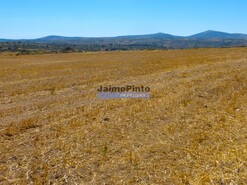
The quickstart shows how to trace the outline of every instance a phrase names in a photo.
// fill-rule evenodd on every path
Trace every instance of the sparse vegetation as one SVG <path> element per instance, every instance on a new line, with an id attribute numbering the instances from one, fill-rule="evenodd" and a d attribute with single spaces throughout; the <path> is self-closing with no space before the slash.
<path id="1" fill-rule="evenodd" d="M 0 53 L 0 93 L 0 130 L 0 184 L 179 184 L 247 184 L 247 87 L 247 48 L 229 48 L 227 49 L 200 49 L 157 51 L 126 51 L 87 53 L 73 53 L 22 55 L 16 56 L 12 53 Z M 151 99 L 147 100 L 138 99 L 123 99 L 101 100 L 96 98 L 97 89 L 101 85 L 116 85 L 148 85 L 151 89 Z"/>

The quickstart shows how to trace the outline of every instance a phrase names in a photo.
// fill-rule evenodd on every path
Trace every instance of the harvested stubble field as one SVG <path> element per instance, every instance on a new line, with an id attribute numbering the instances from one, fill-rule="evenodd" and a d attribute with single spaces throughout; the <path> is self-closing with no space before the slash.
<path id="1" fill-rule="evenodd" d="M 230 49 L 201 49 L 162 51 L 138 51 L 116 52 L 82 53 L 23 56 L 16 56 L 6 53 L 0 55 L 0 184 L 113 184 L 213 184 L 247 184 L 247 48 L 232 48 Z M 118 99 L 104 100 L 96 98 L 97 89 L 101 85 L 123 86 L 132 84 L 149 86 L 151 90 L 151 99 Z"/>

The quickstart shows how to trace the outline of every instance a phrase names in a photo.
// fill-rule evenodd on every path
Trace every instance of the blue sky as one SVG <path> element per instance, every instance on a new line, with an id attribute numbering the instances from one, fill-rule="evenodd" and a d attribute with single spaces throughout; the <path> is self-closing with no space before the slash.
<path id="1" fill-rule="evenodd" d="M 51 35 L 76 36 L 85 36 L 90 37 L 128 35 L 154 33 L 161 32 L 184 36 L 208 30 L 226 31 L 232 33 L 247 33 L 247 0 L 0 0 L 0 38 L 36 38 Z"/>

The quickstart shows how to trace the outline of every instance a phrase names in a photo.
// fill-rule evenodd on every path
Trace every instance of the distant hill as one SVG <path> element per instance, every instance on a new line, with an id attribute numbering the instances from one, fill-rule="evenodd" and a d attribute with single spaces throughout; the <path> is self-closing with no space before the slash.
<path id="1" fill-rule="evenodd" d="M 201 39 L 247 39 L 247 34 L 240 34 L 236 33 L 232 34 L 229 33 L 216 31 L 209 30 L 201 33 L 200 33 L 190 36 L 186 37 L 188 38 Z"/>
<path id="2" fill-rule="evenodd" d="M 138 35 L 121 36 L 115 37 L 116 38 L 134 39 L 174 39 L 183 38 L 180 36 L 175 36 L 170 34 L 160 33 L 156 33 L 154 34 Z"/>
<path id="3" fill-rule="evenodd" d="M 36 39 L 32 40 L 34 41 L 41 41 L 45 42 L 54 41 L 59 41 L 74 40 L 79 40 L 83 37 L 72 37 L 58 36 L 53 35 L 45 37 Z"/>
<path id="4" fill-rule="evenodd" d="M 15 40 L 8 39 L 4 39 L 0 38 L 0 42 L 10 42 Z"/>
<path id="5" fill-rule="evenodd" d="M 24 39 L 16 40 L 18 39 L 13 40 L 9 39 L 1 39 L 0 37 L 0 42 L 14 42 L 18 41 L 37 42 L 60 42 L 75 41 L 73 42 L 87 41 L 94 40 L 92 41 L 101 40 L 107 41 L 106 40 L 112 41 L 114 40 L 129 39 L 131 40 L 142 39 L 146 40 L 151 39 L 201 39 L 209 39 L 207 40 L 214 39 L 247 39 L 247 34 L 235 33 L 229 33 L 217 31 L 209 30 L 204 32 L 203 32 L 189 36 L 177 36 L 165 33 L 160 33 L 141 35 L 128 35 L 124 36 L 108 37 L 69 37 L 52 35 L 36 39 Z"/>
<path id="6" fill-rule="evenodd" d="M 125 50 L 160 49 L 175 49 L 194 48 L 217 47 L 247 47 L 247 34 L 229 33 L 222 32 L 209 30 L 207 31 L 189 36 L 177 36 L 169 34 L 164 33 L 160 33 L 141 35 L 132 35 L 112 37 L 71 37 L 59 36 L 53 35 L 41 38 L 35 39 L 24 39 L 16 40 L 4 39 L 0 39 L 0 51 L 15 51 L 32 50 L 53 51 L 57 52 L 64 51 L 73 51 L 104 51 Z"/>

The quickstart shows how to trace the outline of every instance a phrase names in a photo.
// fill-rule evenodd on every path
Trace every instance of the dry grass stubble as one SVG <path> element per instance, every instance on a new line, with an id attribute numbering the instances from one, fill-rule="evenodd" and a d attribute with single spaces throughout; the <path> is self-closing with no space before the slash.
<path id="1" fill-rule="evenodd" d="M 18 56 L 0 55 L 0 149 L 0 184 L 136 184 L 247 184 L 247 171 L 246 167 L 247 157 L 247 56 L 245 47 L 233 49 L 208 49 L 161 51 L 139 51 L 50 55 Z M 138 100 L 134 99 L 124 100 L 101 100 L 96 98 L 96 89 L 101 85 L 118 85 L 122 86 L 130 84 L 150 86 L 152 90 L 152 98 L 148 100 Z"/>

